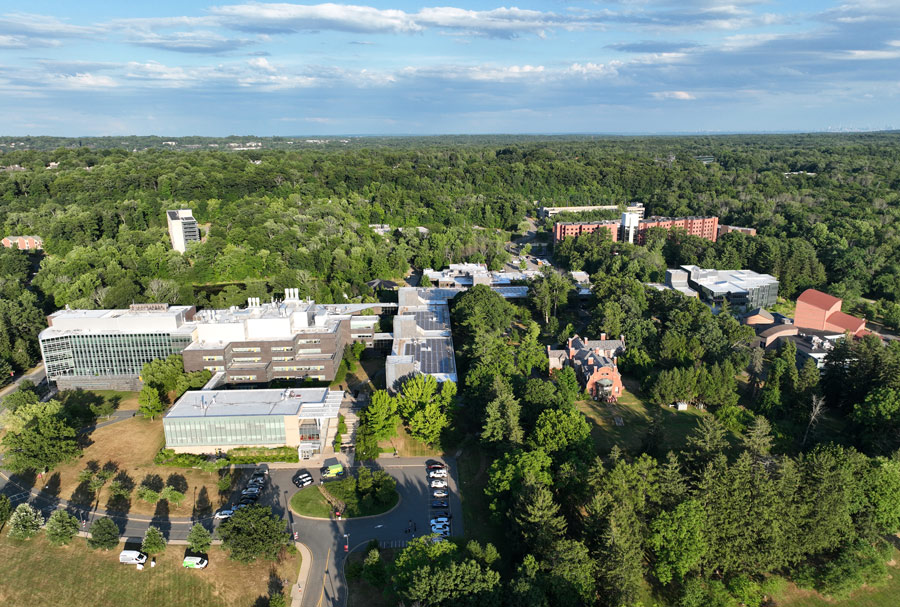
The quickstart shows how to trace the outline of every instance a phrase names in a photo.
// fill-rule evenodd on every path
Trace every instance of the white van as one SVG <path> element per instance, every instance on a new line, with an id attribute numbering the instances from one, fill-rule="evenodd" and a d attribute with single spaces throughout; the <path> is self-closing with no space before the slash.
<path id="1" fill-rule="evenodd" d="M 139 551 L 133 550 L 124 550 L 120 552 L 119 562 L 123 564 L 132 564 L 137 565 L 145 563 L 147 560 L 147 555 Z"/>
<path id="2" fill-rule="evenodd" d="M 188 568 L 202 569 L 206 567 L 208 563 L 207 559 L 197 556 L 186 556 L 183 560 L 183 567 Z"/>

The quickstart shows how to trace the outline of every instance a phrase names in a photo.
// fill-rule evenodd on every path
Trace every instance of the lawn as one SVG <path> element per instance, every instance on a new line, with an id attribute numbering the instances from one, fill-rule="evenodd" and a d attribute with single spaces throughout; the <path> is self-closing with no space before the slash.
<path id="1" fill-rule="evenodd" d="M 363 504 L 359 499 L 355 491 L 355 478 L 349 477 L 344 479 L 325 483 L 325 487 L 332 496 L 346 504 L 346 508 L 343 516 L 348 518 L 379 515 L 393 508 L 399 500 L 399 494 L 395 491 L 390 501 L 385 504 L 374 502 L 370 504 Z M 310 486 L 302 489 L 293 495 L 290 501 L 291 509 L 299 515 L 323 518 L 329 518 L 331 514 L 331 506 L 322 494 L 317 486 Z"/>
<path id="2" fill-rule="evenodd" d="M 125 391 L 99 390 L 90 391 L 90 392 L 107 400 L 111 400 L 118 403 L 116 408 L 119 410 L 138 410 L 138 392 Z"/>
<path id="3" fill-rule="evenodd" d="M 895 549 L 893 559 L 889 564 L 889 579 L 884 583 L 874 587 L 865 587 L 855 592 L 848 598 L 839 600 L 825 597 L 813 591 L 801 589 L 792 584 L 787 584 L 784 590 L 775 597 L 778 607 L 896 607 L 900 602 L 900 572 L 897 568 L 897 563 L 900 559 L 900 551 Z"/>
<path id="4" fill-rule="evenodd" d="M 436 449 L 411 436 L 406 430 L 401 421 L 397 427 L 395 436 L 391 439 L 379 442 L 379 446 L 382 447 L 382 452 L 392 453 L 396 449 L 400 457 L 428 457 L 439 456 L 444 452 L 440 449 Z"/>
<path id="5" fill-rule="evenodd" d="M 613 407 L 594 401 L 581 401 L 577 403 L 578 408 L 586 415 L 591 426 L 591 434 L 598 453 L 608 453 L 614 444 L 633 454 L 639 451 L 644 437 L 649 427 L 651 413 L 657 408 L 663 420 L 664 435 L 663 450 L 680 450 L 684 446 L 686 437 L 696 426 L 700 417 L 708 414 L 692 407 L 685 411 L 679 412 L 672 408 L 653 405 L 645 400 L 635 380 L 625 378 L 623 393 Z M 614 415 L 621 417 L 623 425 L 619 426 L 614 423 Z"/>
<path id="6" fill-rule="evenodd" d="M 250 565 L 242 565 L 229 560 L 221 548 L 214 546 L 209 553 L 210 564 L 205 570 L 188 570 L 181 566 L 185 546 L 171 546 L 157 558 L 157 566 L 139 571 L 135 567 L 118 564 L 118 549 L 107 552 L 90 550 L 83 539 L 77 538 L 67 547 L 53 547 L 42 535 L 22 543 L 11 540 L 3 532 L 0 542 L 0 605 L 65 605 L 69 607 L 91 607 L 111 605 L 164 605 L 168 607 L 198 607 L 202 606 L 245 607 L 263 603 L 262 599 L 269 595 L 269 582 L 284 579 L 289 580 L 287 590 L 296 582 L 300 564 L 300 555 L 286 556 L 279 562 L 259 561 Z"/>
<path id="7" fill-rule="evenodd" d="M 161 420 L 149 421 L 137 416 L 93 431 L 89 435 L 90 444 L 74 462 L 60 466 L 51 472 L 49 478 L 35 480 L 35 487 L 75 503 L 134 514 L 143 514 L 165 516 L 191 516 L 195 514 L 209 514 L 224 503 L 217 489 L 218 474 L 199 470 L 155 465 L 153 459 L 165 440 Z M 115 470 L 113 478 L 126 479 L 137 488 L 146 478 L 158 484 L 171 485 L 185 494 L 185 500 L 176 508 L 165 502 L 154 504 L 139 500 L 133 492 L 129 500 L 110 503 L 109 488 L 112 478 L 95 494 L 78 477 L 81 472 L 89 467 L 102 468 L 107 466 Z"/>

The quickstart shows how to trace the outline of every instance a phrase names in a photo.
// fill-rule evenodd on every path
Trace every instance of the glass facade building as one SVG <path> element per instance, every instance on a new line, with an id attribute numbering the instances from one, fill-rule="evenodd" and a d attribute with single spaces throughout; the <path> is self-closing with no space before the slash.
<path id="1" fill-rule="evenodd" d="M 280 446 L 286 443 L 285 417 L 281 415 L 251 415 L 243 416 L 164 418 L 164 428 L 167 448 L 171 448 L 214 445 L 222 447 L 246 445 L 265 445 Z"/>
<path id="2" fill-rule="evenodd" d="M 75 333 L 45 337 L 39 340 L 47 374 L 50 381 L 63 377 L 138 376 L 144 364 L 153 360 L 165 358 L 172 354 L 179 354 L 192 341 L 189 333 L 176 334 L 161 332 L 147 333 Z"/>

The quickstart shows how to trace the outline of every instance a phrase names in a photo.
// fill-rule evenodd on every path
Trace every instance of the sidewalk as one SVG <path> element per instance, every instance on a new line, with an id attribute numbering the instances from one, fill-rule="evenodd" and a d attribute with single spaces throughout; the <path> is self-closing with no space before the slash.
<path id="1" fill-rule="evenodd" d="M 298 577 L 297 584 L 292 586 L 290 593 L 291 601 L 291 607 L 301 607 L 303 594 L 307 587 L 309 574 L 313 559 L 312 553 L 306 545 L 300 542 L 295 542 L 295 545 L 299 551 L 301 556 L 301 565 Z"/>

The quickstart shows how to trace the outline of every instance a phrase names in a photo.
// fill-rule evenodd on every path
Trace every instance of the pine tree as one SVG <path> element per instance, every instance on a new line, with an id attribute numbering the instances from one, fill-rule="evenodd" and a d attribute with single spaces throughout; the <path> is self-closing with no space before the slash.
<path id="1" fill-rule="evenodd" d="M 116 547 L 119 542 L 119 529 L 111 519 L 107 518 L 101 518 L 94 521 L 90 528 L 90 536 L 87 541 L 88 546 L 93 549 L 99 549 L 109 550 Z"/>
<path id="2" fill-rule="evenodd" d="M 727 447 L 726 432 L 724 427 L 718 419 L 710 415 L 703 416 L 699 423 L 692 433 L 687 438 L 687 444 L 688 448 L 687 455 L 688 460 L 697 468 L 709 461 L 716 455 L 720 453 Z"/>
<path id="3" fill-rule="evenodd" d="M 567 524 L 565 520 L 559 513 L 559 506 L 554 502 L 552 493 L 548 488 L 542 485 L 530 485 L 522 492 L 517 500 L 513 518 L 523 543 L 527 547 L 529 552 L 540 555 L 545 554 L 555 542 L 564 536 Z"/>
<path id="4" fill-rule="evenodd" d="M 667 510 L 673 508 L 676 504 L 680 503 L 686 494 L 688 489 L 679 460 L 676 454 L 670 451 L 667 455 L 665 463 L 660 467 L 658 483 L 659 483 L 659 499 L 661 507 Z"/>
<path id="5" fill-rule="evenodd" d="M 9 530 L 8 534 L 10 538 L 18 540 L 25 540 L 31 538 L 39 532 L 44 523 L 44 520 L 40 512 L 28 504 L 24 503 L 18 506 L 9 519 Z"/>
<path id="6" fill-rule="evenodd" d="M 166 547 L 166 540 L 162 533 L 157 527 L 149 526 L 144 536 L 141 546 L 142 551 L 152 556 L 160 553 L 164 551 Z"/>
<path id="7" fill-rule="evenodd" d="M 758 457 L 766 456 L 770 452 L 773 440 L 771 433 L 771 425 L 765 417 L 761 416 L 756 416 L 754 420 L 750 425 L 742 438 L 742 442 L 745 448 L 752 454 Z"/>
<path id="8" fill-rule="evenodd" d="M 63 510 L 55 510 L 48 519 L 45 529 L 48 540 L 53 544 L 58 545 L 62 545 L 66 544 L 78 533 L 80 526 L 78 519 Z"/>

